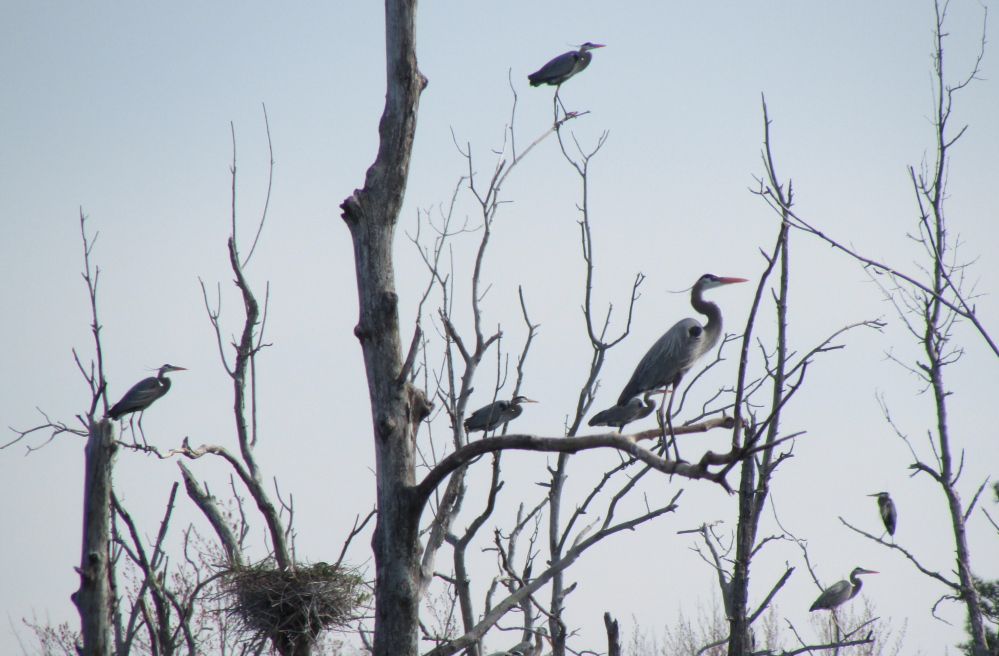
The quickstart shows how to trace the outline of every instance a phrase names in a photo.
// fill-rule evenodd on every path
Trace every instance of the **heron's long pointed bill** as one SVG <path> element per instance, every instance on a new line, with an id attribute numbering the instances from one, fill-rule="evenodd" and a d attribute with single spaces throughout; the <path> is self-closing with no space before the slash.
<path id="1" fill-rule="evenodd" d="M 735 283 L 748 282 L 748 279 L 729 277 L 719 277 L 719 284 L 731 284 Z"/>
<path id="2" fill-rule="evenodd" d="M 535 400 L 529 399 L 524 399 L 520 402 L 525 403 L 540 403 L 540 402 Z"/>

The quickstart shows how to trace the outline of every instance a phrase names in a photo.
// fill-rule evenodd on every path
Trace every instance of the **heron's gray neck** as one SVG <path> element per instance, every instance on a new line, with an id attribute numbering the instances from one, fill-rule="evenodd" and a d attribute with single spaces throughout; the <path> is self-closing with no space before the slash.
<path id="1" fill-rule="evenodd" d="M 853 587 L 850 597 L 850 599 L 858 595 L 861 589 L 862 585 L 862 580 L 855 575 L 851 575 L 851 580 Z"/>
<path id="2" fill-rule="evenodd" d="M 704 331 L 706 334 L 704 343 L 713 345 L 720 335 L 722 328 L 722 318 L 720 310 L 716 304 L 703 300 L 702 291 L 699 286 L 695 286 L 691 295 L 691 305 L 697 312 L 706 316 L 708 320 L 704 327 Z"/>

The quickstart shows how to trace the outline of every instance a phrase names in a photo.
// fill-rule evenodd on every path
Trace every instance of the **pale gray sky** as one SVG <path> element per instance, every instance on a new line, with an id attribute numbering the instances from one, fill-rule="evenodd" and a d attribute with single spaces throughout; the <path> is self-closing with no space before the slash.
<path id="1" fill-rule="evenodd" d="M 93 259 L 101 267 L 100 310 L 111 398 L 165 362 L 188 367 L 143 422 L 149 435 L 168 448 L 183 439 L 234 446 L 229 381 L 221 369 L 198 283 L 221 284 L 227 332 L 240 328 L 225 250 L 230 204 L 231 120 L 236 129 L 244 249 L 265 194 L 267 151 L 260 103 L 267 104 L 277 163 L 269 219 L 248 273 L 259 294 L 270 280 L 269 347 L 260 359 L 260 463 L 295 499 L 299 557 L 314 561 L 335 558 L 354 518 L 373 503 L 370 419 L 358 344 L 352 246 L 338 209 L 373 160 L 384 93 L 382 7 L 377 3 L 173 3 L 155 7 L 114 1 L 102 4 L 3 3 L 0 42 L 0 426 L 28 427 L 40 419 L 35 406 L 66 422 L 85 410 L 89 395 L 70 352 L 92 353 L 77 220 L 80 206 L 100 235 Z M 418 62 L 430 83 L 422 97 L 410 182 L 397 242 L 402 317 L 408 332 L 426 275 L 408 240 L 418 211 L 446 202 L 466 166 L 451 140 L 471 144 L 480 173 L 491 171 L 511 109 L 508 70 L 518 93 L 516 142 L 522 149 L 551 123 L 551 90 L 528 88 L 525 76 L 572 45 L 588 40 L 608 44 L 561 94 L 569 109 L 591 111 L 571 125 L 583 145 L 611 133 L 591 169 L 590 197 L 597 264 L 596 299 L 622 310 L 634 274 L 647 274 L 631 338 L 609 356 L 598 405 L 609 405 L 648 346 L 673 322 L 692 313 L 683 290 L 704 272 L 757 279 L 777 228 L 773 214 L 748 190 L 760 168 L 761 92 L 770 105 L 778 173 L 793 179 L 799 213 L 857 248 L 912 271 L 915 207 L 906 167 L 919 164 L 932 140 L 931 60 L 933 9 L 930 2 L 767 2 L 422 3 L 419 10 Z M 886 316 L 885 333 L 857 332 L 838 340 L 848 348 L 819 358 L 785 416 L 785 431 L 807 430 L 774 482 L 773 500 L 784 526 L 807 539 L 822 582 L 830 585 L 858 565 L 881 571 L 864 590 L 897 630 L 908 620 L 905 652 L 939 653 L 963 639 L 961 608 L 945 604 L 940 612 L 953 626 L 931 619 L 930 606 L 946 590 L 918 574 L 908 562 L 846 531 L 836 517 L 878 530 L 873 493 L 888 488 L 899 506 L 898 538 L 935 571 L 953 568 L 943 499 L 925 477 L 908 478 L 909 451 L 881 419 L 874 395 L 883 392 L 905 431 L 917 439 L 931 424 L 929 396 L 883 353 L 913 358 L 915 345 L 859 267 L 815 241 L 794 233 L 791 326 L 794 348 L 805 351 L 845 324 Z M 487 260 L 485 325 L 504 327 L 504 348 L 517 352 L 524 334 L 515 292 L 522 284 L 533 321 L 543 324 L 530 356 L 524 393 L 541 401 L 517 421 L 517 430 L 558 436 L 585 376 L 589 353 L 581 322 L 582 273 L 577 224 L 578 181 L 550 140 L 510 176 Z M 644 489 L 653 504 L 685 488 L 678 513 L 588 551 L 570 575 L 581 584 L 569 599 L 569 623 L 582 629 L 580 647 L 601 648 L 603 611 L 655 631 L 716 596 L 712 572 L 690 549 L 696 541 L 675 532 L 720 518 L 732 528 L 736 501 L 709 484 L 655 477 Z M 78 583 L 82 441 L 65 436 L 25 458 L 23 444 L 0 453 L 0 554 L 10 566 L 0 569 L 0 653 L 16 653 L 15 628 L 26 615 L 77 622 L 69 596 Z M 999 90 L 991 51 L 978 81 L 959 97 L 953 126 L 971 125 L 951 154 L 949 217 L 979 290 L 982 321 L 999 333 Z M 956 329 L 967 356 L 947 372 L 955 442 L 967 452 L 962 496 L 967 500 L 986 476 L 998 474 L 999 446 L 988 410 L 999 387 L 999 361 L 965 324 Z M 178 468 L 173 464 L 122 452 L 115 471 L 118 492 L 151 534 Z M 795 546 L 779 543 L 759 559 L 751 598 L 758 603 L 787 562 L 799 568 L 777 600 L 780 614 L 802 630 L 816 592 Z M 963 76 L 977 52 L 982 8 L 963 0 L 952 5 L 947 70 Z M 543 455 L 508 456 L 509 485 L 495 519 L 508 523 L 519 500 L 534 501 L 545 475 Z M 999 578 L 995 532 L 975 513 L 970 533 L 977 574 Z M 713 292 L 731 331 L 741 330 L 754 290 L 747 284 Z M 617 455 L 597 452 L 576 458 L 569 483 L 582 489 Z M 221 494 L 229 474 L 219 463 L 198 461 L 193 468 Z M 476 233 L 455 240 L 457 275 L 467 277 Z M 726 435 L 690 438 L 685 450 L 725 449 Z M 734 351 L 700 393 L 732 379 Z M 492 369 L 485 367 L 471 406 L 489 401 Z M 367 535 L 351 548 L 356 563 L 368 561 Z M 475 220 L 475 208 L 466 192 L 456 211 Z M 481 504 L 483 488 L 471 486 L 468 509 Z M 185 499 L 179 517 L 201 522 Z M 758 330 L 770 336 L 773 322 L 766 314 Z M 760 533 L 777 532 L 770 514 Z"/>

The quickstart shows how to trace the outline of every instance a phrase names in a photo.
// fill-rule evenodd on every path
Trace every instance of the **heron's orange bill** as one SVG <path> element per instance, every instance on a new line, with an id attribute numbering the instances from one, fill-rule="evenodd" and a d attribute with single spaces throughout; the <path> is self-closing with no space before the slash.
<path id="1" fill-rule="evenodd" d="M 730 284 L 735 283 L 748 282 L 748 279 L 729 277 L 719 277 L 719 282 L 723 284 Z"/>

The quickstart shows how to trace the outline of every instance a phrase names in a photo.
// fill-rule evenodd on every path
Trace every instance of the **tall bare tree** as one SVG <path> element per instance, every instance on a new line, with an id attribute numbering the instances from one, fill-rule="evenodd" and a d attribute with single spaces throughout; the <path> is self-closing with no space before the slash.
<path id="1" fill-rule="evenodd" d="M 617 448 L 657 470 L 690 478 L 711 480 L 728 488 L 724 475 L 740 460 L 752 453 L 753 445 L 735 445 L 725 454 L 706 453 L 697 463 L 670 461 L 640 447 L 632 437 L 611 434 L 572 438 L 556 438 L 510 435 L 465 444 L 433 466 L 421 482 L 416 480 L 416 445 L 418 428 L 433 408 L 425 393 L 409 380 L 417 359 L 422 329 L 417 325 L 407 356 L 403 357 L 392 253 L 395 232 L 405 190 L 420 94 L 428 81 L 418 71 L 415 52 L 415 1 L 386 0 L 387 94 L 379 129 L 380 145 L 374 164 L 368 169 L 364 186 L 340 205 L 354 245 L 360 316 L 354 332 L 362 347 L 373 419 L 376 462 L 378 519 L 372 540 L 375 562 L 375 628 L 372 648 L 375 656 L 415 654 L 418 646 L 419 606 L 426 574 L 421 561 L 420 517 L 432 493 L 447 478 L 482 454 L 510 448 L 565 453 L 594 448 Z M 611 524 L 610 515 L 592 536 L 583 531 L 570 541 L 563 540 L 546 573 L 519 588 L 490 611 L 470 632 L 432 652 L 444 656 L 475 643 L 499 618 L 574 562 L 582 551 L 602 538 L 635 525 L 633 521 Z M 668 512 L 672 503 L 657 512 Z"/>
<path id="2" fill-rule="evenodd" d="M 342 204 L 343 218 L 351 232 L 354 245 L 360 316 L 354 332 L 362 347 L 373 417 L 376 465 L 378 517 L 372 541 L 376 571 L 375 594 L 375 626 L 373 653 L 377 656 L 417 654 L 418 648 L 420 550 L 418 537 L 420 509 L 415 477 L 415 446 L 417 429 L 432 407 L 422 391 L 407 380 L 416 354 L 403 361 L 392 254 L 396 226 L 406 187 L 420 94 L 428 83 L 417 68 L 415 44 L 416 0 L 385 0 L 387 94 L 385 106 L 379 126 L 380 144 L 375 163 L 368 169 L 365 184 Z"/>
<path id="3" fill-rule="evenodd" d="M 944 576 L 921 564 L 913 553 L 903 547 L 844 524 L 891 549 L 901 551 L 922 573 L 943 583 L 949 590 L 941 599 L 957 599 L 966 606 L 972 653 L 981 656 L 988 654 L 983 615 L 972 567 L 966 525 L 985 484 L 981 485 L 966 506 L 959 492 L 962 456 L 955 461 L 955 445 L 949 421 L 947 399 L 952 394 L 945 382 L 945 369 L 958 361 L 964 351 L 955 342 L 954 326 L 961 321 L 969 322 L 995 355 L 999 356 L 999 347 L 977 314 L 967 279 L 967 265 L 956 258 L 957 243 L 948 225 L 945 209 L 951 149 L 965 133 L 967 126 L 954 130 L 950 125 L 956 97 L 978 79 L 985 49 L 985 13 L 979 51 L 969 73 L 955 82 L 944 72 L 947 4 L 936 1 L 933 56 L 933 160 L 918 168 L 909 166 L 909 175 L 918 208 L 916 231 L 907 236 L 922 246 L 925 258 L 916 264 L 916 273 L 867 256 L 823 231 L 792 211 L 788 204 L 773 198 L 774 209 L 782 213 L 792 227 L 823 240 L 861 263 L 895 309 L 904 326 L 922 352 L 910 362 L 890 352 L 888 356 L 921 380 L 932 394 L 936 424 L 927 432 L 932 459 L 923 457 L 892 418 L 887 403 L 881 399 L 886 418 L 909 447 L 914 461 L 908 468 L 935 481 L 947 501 L 951 533 L 954 537 L 955 577 Z"/>

